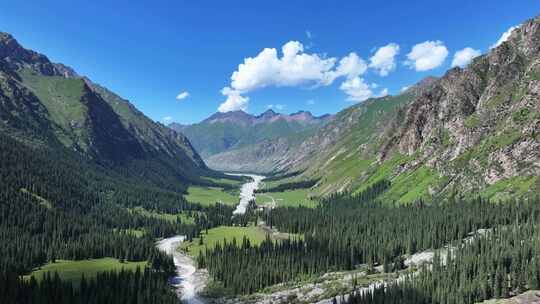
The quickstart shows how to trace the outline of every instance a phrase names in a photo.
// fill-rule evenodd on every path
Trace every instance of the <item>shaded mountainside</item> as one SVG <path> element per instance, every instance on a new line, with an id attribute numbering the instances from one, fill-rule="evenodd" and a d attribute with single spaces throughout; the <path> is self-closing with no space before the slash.
<path id="1" fill-rule="evenodd" d="M 173 184 L 184 180 L 184 184 L 200 182 L 200 175 L 217 175 L 209 170 L 185 136 L 147 118 L 131 104 L 117 95 L 83 77 L 78 76 L 75 71 L 64 65 L 50 62 L 46 56 L 23 48 L 10 34 L 0 33 L 0 128 L 1 132 L 33 146 L 41 146 L 53 149 L 67 149 L 100 166 L 113 169 L 129 177 L 140 177 L 157 184 Z"/>
<path id="2" fill-rule="evenodd" d="M 289 150 L 301 143 L 304 139 L 313 134 L 321 127 L 333 119 L 332 115 L 325 115 L 317 117 L 306 111 L 300 111 L 289 115 L 277 113 L 272 110 L 268 110 L 257 116 L 251 115 L 242 111 L 235 111 L 224 113 L 216 113 L 199 123 L 187 126 L 172 123 L 169 127 L 182 132 L 190 139 L 196 149 L 204 158 L 209 167 L 217 170 L 230 171 L 267 172 L 275 168 L 276 163 L 285 151 Z"/>
<path id="3" fill-rule="evenodd" d="M 540 28 L 540 16 L 525 23 L 513 32 L 508 41 L 484 55 L 477 58 L 465 69 L 453 68 L 439 79 L 428 78 L 401 95 L 369 100 L 338 113 L 335 119 L 301 144 L 298 149 L 288 152 L 276 169 L 304 172 L 295 178 L 309 180 L 320 176 L 320 181 L 311 191 L 323 196 L 338 191 L 360 191 L 383 179 L 391 180 L 392 186 L 384 195 L 386 199 L 408 203 L 421 198 L 430 200 L 433 196 L 449 197 L 457 192 L 500 199 L 511 197 L 536 195 L 540 189 Z"/>

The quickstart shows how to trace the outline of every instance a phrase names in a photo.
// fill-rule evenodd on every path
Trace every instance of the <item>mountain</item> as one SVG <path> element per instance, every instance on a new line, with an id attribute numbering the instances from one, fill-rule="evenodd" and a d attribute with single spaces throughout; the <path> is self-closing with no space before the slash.
<path id="1" fill-rule="evenodd" d="M 540 64 L 540 16 L 515 29 L 507 41 L 486 54 L 476 58 L 464 69 L 457 67 L 450 70 L 441 78 L 429 78 L 410 88 L 401 95 L 372 99 L 338 113 L 333 120 L 280 159 L 275 169 L 302 173 L 291 180 L 320 179 L 312 191 L 320 196 L 339 191 L 358 192 L 383 179 L 391 181 L 391 188 L 384 194 L 384 198 L 405 203 L 436 197 L 449 197 L 458 192 L 500 199 L 536 195 L 540 190 Z"/>
<path id="2" fill-rule="evenodd" d="M 174 123 L 168 126 L 185 134 L 193 144 L 196 150 L 201 154 L 208 166 L 216 170 L 231 171 L 269 172 L 275 167 L 274 161 L 285 151 L 291 149 L 315 132 L 319 128 L 333 119 L 333 115 L 313 116 L 309 111 L 301 111 L 287 115 L 275 112 L 270 109 L 259 115 L 255 116 L 242 111 L 233 111 L 224 113 L 218 112 L 199 123 L 187 126 Z"/>
<path id="3" fill-rule="evenodd" d="M 64 65 L 51 62 L 46 56 L 24 48 L 8 33 L 0 33 L 0 132 L 32 146 L 41 146 L 53 149 L 70 151 L 99 166 L 115 170 L 129 177 L 144 176 L 146 181 L 161 184 L 167 183 L 174 188 L 183 188 L 186 184 L 200 181 L 200 175 L 216 175 L 204 163 L 185 136 L 149 119 L 130 103 L 107 89 L 79 75 L 72 69 Z M 184 186 L 176 185 L 179 181 L 184 181 Z"/>

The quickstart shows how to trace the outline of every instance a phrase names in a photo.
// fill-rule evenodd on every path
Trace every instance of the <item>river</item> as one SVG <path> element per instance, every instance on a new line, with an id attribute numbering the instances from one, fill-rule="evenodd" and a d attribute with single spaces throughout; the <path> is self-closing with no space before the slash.
<path id="1" fill-rule="evenodd" d="M 155 245 L 158 249 L 172 256 L 177 272 L 177 276 L 171 279 L 172 285 L 176 288 L 178 297 L 185 303 L 190 304 L 203 304 L 207 302 L 197 294 L 203 290 L 206 285 L 207 279 L 206 273 L 197 269 L 195 263 L 191 257 L 177 250 L 181 242 L 185 241 L 185 236 L 180 235 L 161 240 Z M 228 175 L 239 176 L 247 176 L 253 179 L 241 186 L 239 203 L 233 213 L 236 214 L 244 214 L 250 201 L 255 199 L 255 190 L 258 189 L 260 183 L 264 178 L 264 176 L 249 174 L 231 174 Z"/>
<path id="2" fill-rule="evenodd" d="M 242 185 L 240 193 L 240 199 L 239 203 L 233 213 L 234 214 L 244 214 L 248 205 L 250 201 L 255 199 L 255 190 L 259 189 L 260 182 L 266 177 L 259 175 L 251 174 L 231 173 L 227 173 L 228 175 L 235 176 L 246 176 L 251 178 L 252 180 Z"/>
<path id="3" fill-rule="evenodd" d="M 206 282 L 205 274 L 197 271 L 195 264 L 192 258 L 187 255 L 180 252 L 177 249 L 181 242 L 185 240 L 185 236 L 176 236 L 168 238 L 162 240 L 157 243 L 157 248 L 162 251 L 173 257 L 173 260 L 176 267 L 177 276 L 171 279 L 172 285 L 176 288 L 178 297 L 185 303 L 192 304 L 201 304 L 205 303 L 204 299 L 198 296 L 196 292 L 200 292 L 205 286 Z"/>

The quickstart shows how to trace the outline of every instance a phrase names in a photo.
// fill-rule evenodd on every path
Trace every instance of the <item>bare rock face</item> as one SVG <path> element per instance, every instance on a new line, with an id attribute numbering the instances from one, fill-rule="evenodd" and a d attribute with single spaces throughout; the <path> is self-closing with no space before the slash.
<path id="1" fill-rule="evenodd" d="M 70 68 L 62 64 L 51 63 L 48 58 L 44 55 L 31 50 L 26 49 L 19 44 L 16 39 L 7 33 L 0 32 L 0 59 L 2 59 L 10 70 L 17 70 L 23 68 L 29 68 L 40 74 L 51 76 L 56 76 L 71 77 L 76 76 L 76 73 Z"/>
<path id="2" fill-rule="evenodd" d="M 477 58 L 465 69 L 455 68 L 448 71 L 444 77 L 435 81 L 406 108 L 402 122 L 394 123 L 398 131 L 388 130 L 389 137 L 382 146 L 380 153 L 380 160 L 385 161 L 394 153 L 413 155 L 445 176 L 449 176 L 455 185 L 463 190 L 472 190 L 485 187 L 507 178 L 540 175 L 540 144 L 539 140 L 540 120 L 540 16 L 525 23 L 511 34 L 509 40 L 493 50 L 488 54 Z"/>
<path id="3" fill-rule="evenodd" d="M 526 22 L 512 33 L 506 42 L 475 59 L 465 68 L 452 68 L 441 78 L 428 77 L 399 95 L 369 100 L 341 111 L 333 120 L 293 149 L 289 149 L 276 164 L 278 169 L 304 173 L 294 178 L 300 179 L 321 178 L 313 192 L 324 196 L 337 191 L 358 191 L 383 178 L 392 181 L 392 186 L 383 198 L 389 201 L 413 202 L 418 199 L 445 198 L 459 193 L 471 196 L 480 195 L 493 198 L 523 197 L 540 193 L 540 16 Z"/>

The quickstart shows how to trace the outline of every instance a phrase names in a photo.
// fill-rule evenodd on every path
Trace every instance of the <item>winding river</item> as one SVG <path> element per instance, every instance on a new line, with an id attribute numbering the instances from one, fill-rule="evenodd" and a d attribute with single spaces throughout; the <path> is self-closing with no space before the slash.
<path id="1" fill-rule="evenodd" d="M 203 304 L 207 302 L 197 294 L 203 290 L 206 285 L 207 277 L 203 271 L 197 270 L 195 263 L 191 257 L 177 250 L 181 242 L 185 241 L 185 236 L 180 235 L 161 240 L 155 245 L 158 249 L 172 256 L 177 272 L 177 276 L 171 279 L 171 284 L 176 288 L 178 297 L 185 303 L 192 304 Z M 258 189 L 260 183 L 264 178 L 264 176 L 249 174 L 228 174 L 228 175 L 239 176 L 250 176 L 252 180 L 243 184 L 241 188 L 239 202 L 233 214 L 244 214 L 248 205 L 251 200 L 255 199 L 255 190 Z"/>
<path id="2" fill-rule="evenodd" d="M 192 258 L 178 251 L 177 249 L 181 242 L 185 240 L 185 236 L 175 236 L 161 240 L 157 244 L 157 248 L 169 255 L 173 256 L 173 260 L 176 267 L 177 276 L 171 279 L 171 283 L 176 289 L 177 295 L 184 303 L 193 304 L 202 304 L 206 302 L 196 294 L 205 287 L 206 280 L 205 276 L 197 271 L 195 264 Z"/>
<path id="3" fill-rule="evenodd" d="M 255 199 L 255 192 L 259 187 L 260 183 L 265 177 L 260 175 L 250 174 L 245 174 L 227 173 L 228 175 L 235 176 L 246 176 L 251 178 L 252 180 L 242 185 L 240 193 L 240 199 L 239 203 L 233 213 L 234 214 L 244 214 L 248 205 L 250 201 Z"/>

